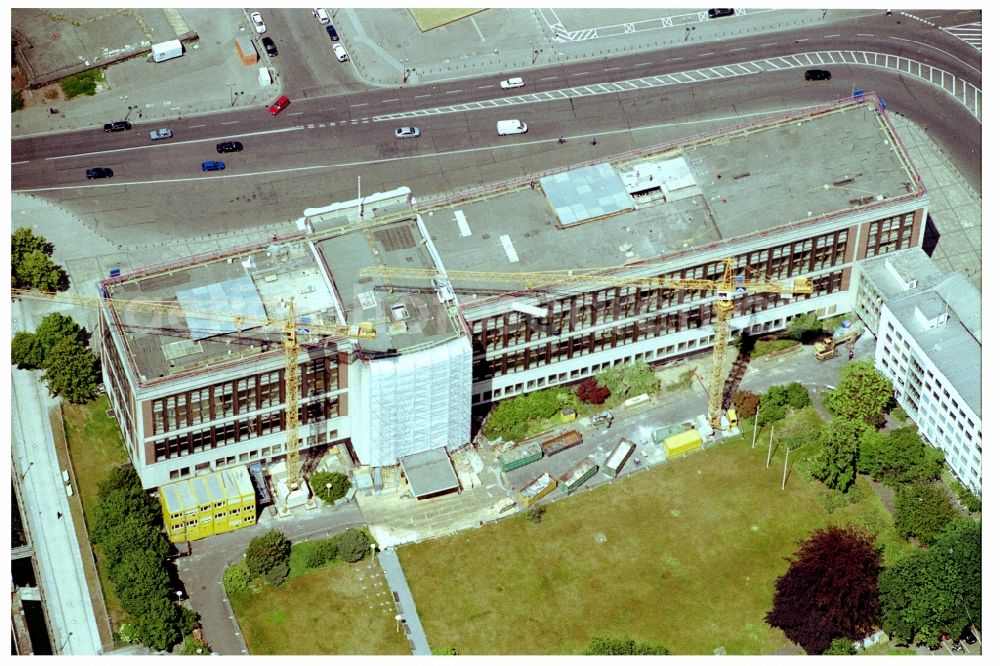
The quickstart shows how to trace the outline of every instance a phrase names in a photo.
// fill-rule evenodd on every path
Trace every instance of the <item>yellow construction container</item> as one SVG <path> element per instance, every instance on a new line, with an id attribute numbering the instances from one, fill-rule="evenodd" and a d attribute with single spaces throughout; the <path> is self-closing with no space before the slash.
<path id="1" fill-rule="evenodd" d="M 664 441 L 664 449 L 668 458 L 676 457 L 693 450 L 701 447 L 702 441 L 698 431 L 693 428 L 667 438 Z"/>
<path id="2" fill-rule="evenodd" d="M 254 524 L 256 519 L 256 499 L 248 471 L 243 467 L 223 470 L 162 486 L 159 491 L 161 507 L 168 536 L 171 542 L 191 541 L 230 531 Z"/>

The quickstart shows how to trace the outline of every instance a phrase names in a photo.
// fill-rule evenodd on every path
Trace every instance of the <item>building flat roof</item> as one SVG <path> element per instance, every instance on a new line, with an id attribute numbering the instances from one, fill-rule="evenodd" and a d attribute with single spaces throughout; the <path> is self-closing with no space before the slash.
<path id="1" fill-rule="evenodd" d="M 699 138 L 665 148 L 661 153 L 612 164 L 600 172 L 601 191 L 591 191 L 592 166 L 570 169 L 557 190 L 548 184 L 552 177 L 542 178 L 540 185 L 504 191 L 494 196 L 442 206 L 421 216 L 446 270 L 509 272 L 598 269 L 664 257 L 681 250 L 736 239 L 820 216 L 855 212 L 864 207 L 911 195 L 921 190 L 883 115 L 862 104 L 847 103 L 835 109 L 735 130 L 711 139 Z M 452 279 L 463 303 L 475 300 L 497 290 L 515 290 L 520 284 Z M 589 220 L 562 218 L 574 182 L 581 202 L 577 208 L 597 214 Z M 612 196 L 628 191 L 635 206 L 626 209 Z M 610 192 L 609 169 L 619 181 L 620 191 Z"/>
<path id="2" fill-rule="evenodd" d="M 907 291 L 907 285 L 913 284 L 915 289 L 926 289 L 932 287 L 945 277 L 922 248 L 908 248 L 881 256 L 870 258 L 859 263 L 859 268 L 868 278 L 885 300 L 889 300 Z"/>
<path id="3" fill-rule="evenodd" d="M 909 293 L 887 301 L 885 305 L 916 342 L 923 352 L 955 388 L 977 416 L 982 417 L 982 356 L 981 333 L 981 295 L 961 274 L 952 274 L 931 288 Z M 918 307 L 925 317 L 934 317 L 943 312 L 947 312 L 947 321 L 943 324 L 926 330 L 916 316 Z"/>
<path id="4" fill-rule="evenodd" d="M 458 489 L 459 481 L 445 447 L 441 447 L 399 458 L 403 472 L 410 485 L 412 493 L 417 499 Z"/>

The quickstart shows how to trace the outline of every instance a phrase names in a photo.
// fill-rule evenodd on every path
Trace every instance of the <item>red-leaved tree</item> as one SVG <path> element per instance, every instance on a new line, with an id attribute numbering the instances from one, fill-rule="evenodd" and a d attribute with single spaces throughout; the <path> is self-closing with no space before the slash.
<path id="1" fill-rule="evenodd" d="M 878 577 L 881 567 L 881 555 L 875 547 L 875 536 L 854 526 L 819 529 L 800 545 L 787 572 L 776 580 L 773 608 L 765 617 L 766 623 L 783 630 L 787 637 L 804 648 L 808 654 L 822 654 L 836 638 L 859 640 L 871 633 L 879 621 Z"/>
<path id="2" fill-rule="evenodd" d="M 604 403 L 611 393 L 609 389 L 598 385 L 596 380 L 592 377 L 588 377 L 581 382 L 577 387 L 576 392 L 577 396 L 580 400 L 590 404 L 600 405 Z"/>

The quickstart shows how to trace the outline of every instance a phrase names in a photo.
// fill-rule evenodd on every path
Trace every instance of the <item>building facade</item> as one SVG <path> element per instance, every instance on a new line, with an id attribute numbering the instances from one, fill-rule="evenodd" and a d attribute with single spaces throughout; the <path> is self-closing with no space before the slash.
<path id="1" fill-rule="evenodd" d="M 892 380 L 895 399 L 915 423 L 920 434 L 932 445 L 942 450 L 949 468 L 963 484 L 977 492 L 982 491 L 982 382 L 981 295 L 962 275 L 941 276 L 924 252 L 918 249 L 908 254 L 866 263 L 862 266 L 859 290 L 859 313 L 863 294 L 875 294 L 867 303 L 880 302 L 879 316 L 874 329 L 876 336 L 875 364 L 877 368 Z"/>
<path id="2" fill-rule="evenodd" d="M 102 286 L 110 304 L 102 314 L 102 357 L 106 386 L 133 461 L 147 488 L 229 466 L 276 460 L 284 456 L 286 402 L 281 327 L 293 301 L 300 333 L 299 447 L 304 449 L 344 442 L 359 463 L 390 467 L 402 457 L 441 447 L 452 450 L 471 440 L 471 406 L 582 378 L 622 362 L 670 360 L 709 350 L 713 343 L 715 293 L 665 288 L 650 278 L 718 280 L 729 257 L 739 277 L 781 285 L 802 277 L 812 281 L 812 294 L 793 296 L 777 286 L 769 293 L 736 293 L 732 332 L 780 330 L 799 313 L 835 316 L 853 309 L 858 262 L 922 245 L 928 202 L 926 191 L 876 99 L 862 98 L 707 134 L 438 199 L 417 202 L 405 189 L 306 211 L 298 236 L 105 280 Z M 323 326 L 371 322 L 378 335 L 373 341 L 323 334 Z M 178 303 L 177 311 L 146 313 L 148 302 Z M 829 151 L 829 137 L 839 137 L 851 150 Z M 600 276 L 569 281 L 552 276 Z M 228 322 L 206 311 L 230 313 Z"/>

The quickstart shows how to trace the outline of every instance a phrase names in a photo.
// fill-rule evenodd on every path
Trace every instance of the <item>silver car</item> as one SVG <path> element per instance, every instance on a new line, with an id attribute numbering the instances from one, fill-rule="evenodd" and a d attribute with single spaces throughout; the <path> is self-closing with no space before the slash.
<path id="1" fill-rule="evenodd" d="M 395 134 L 396 138 L 401 139 L 405 138 L 418 137 L 420 136 L 420 132 L 419 128 L 413 127 L 400 127 L 395 130 Z"/>
<path id="2" fill-rule="evenodd" d="M 169 139 L 173 137 L 173 133 L 171 129 L 167 128 L 162 128 L 151 131 L 149 135 L 151 140 Z"/>

